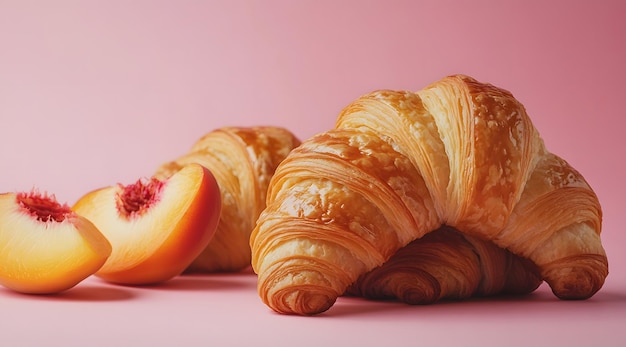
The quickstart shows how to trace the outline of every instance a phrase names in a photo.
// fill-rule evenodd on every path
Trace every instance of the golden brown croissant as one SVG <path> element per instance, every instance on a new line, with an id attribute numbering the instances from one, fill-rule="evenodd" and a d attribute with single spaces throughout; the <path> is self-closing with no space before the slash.
<path id="1" fill-rule="evenodd" d="M 498 294 L 526 294 L 535 290 L 542 282 L 536 268 L 531 262 L 495 245 L 491 242 L 459 233 L 455 228 L 443 226 L 400 249 L 387 261 L 379 267 L 361 276 L 348 289 L 346 293 L 371 299 L 397 299 L 409 304 L 428 304 L 443 299 L 459 300 L 475 296 L 488 296 Z"/>
<path id="2" fill-rule="evenodd" d="M 222 211 L 216 233 L 207 247 L 185 271 L 189 272 L 226 272 L 242 270 L 250 265 L 250 252 L 249 237 L 258 216 L 265 206 L 267 187 L 276 167 L 300 141 L 290 132 L 283 128 L 266 126 L 268 127 L 225 127 L 210 132 L 194 143 L 190 151 L 173 161 L 162 164 L 156 171 L 155 178 L 166 178 L 190 163 L 202 164 L 214 174 L 220 188 L 222 199 Z"/>
<path id="3" fill-rule="evenodd" d="M 336 128 L 312 137 L 290 153 L 277 169 L 270 183 L 265 207 L 251 236 L 253 270 L 258 274 L 258 293 L 268 306 L 280 313 L 313 314 L 325 311 L 360 277 L 388 261 L 399 249 L 445 225 L 453 227 L 469 239 L 484 240 L 532 263 L 541 279 L 549 284 L 556 296 L 566 299 L 588 298 L 601 288 L 608 273 L 608 262 L 600 240 L 601 210 L 597 197 L 582 176 L 562 159 L 547 151 L 523 106 L 507 91 L 461 74 L 442 79 L 417 92 L 382 90 L 365 95 L 346 107 L 338 117 Z M 534 290 L 533 269 L 517 264 L 514 268 L 521 274 L 511 279 L 521 292 Z M 472 290 L 448 291 L 442 295 L 464 297 Z M 466 252 L 461 245 L 451 246 L 455 252 Z M 483 289 L 486 294 L 503 291 L 504 287 L 497 290 Z M 427 256 L 421 249 L 415 259 Z M 366 288 L 359 293 L 376 291 Z M 490 279 L 496 284 L 504 279 Z"/>

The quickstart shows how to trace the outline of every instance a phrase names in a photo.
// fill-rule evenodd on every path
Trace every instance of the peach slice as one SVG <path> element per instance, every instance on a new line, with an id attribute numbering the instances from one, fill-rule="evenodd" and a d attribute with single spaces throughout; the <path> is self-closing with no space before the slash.
<path id="1" fill-rule="evenodd" d="M 74 211 L 92 221 L 112 244 L 112 254 L 96 275 L 108 282 L 130 285 L 144 285 L 161 283 L 179 275 L 206 247 L 216 230 L 221 210 L 221 199 L 217 182 L 209 170 L 199 164 L 190 164 L 169 178 L 161 181 L 155 178 L 141 179 L 134 184 L 105 187 L 88 193 L 81 197 L 73 207 Z"/>
<path id="2" fill-rule="evenodd" d="M 111 246 L 108 241 L 90 221 L 78 215 L 66 204 L 61 205 L 53 195 L 42 194 L 35 190 L 29 193 L 8 193 L 0 194 L 0 284 L 15 291 L 33 294 L 50 294 L 60 292 L 71 288 L 97 271 L 105 262 L 111 252 Z"/>

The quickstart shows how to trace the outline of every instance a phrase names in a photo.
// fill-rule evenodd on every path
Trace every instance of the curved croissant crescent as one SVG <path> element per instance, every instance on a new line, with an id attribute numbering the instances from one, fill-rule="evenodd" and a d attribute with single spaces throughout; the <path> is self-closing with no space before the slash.
<path id="1" fill-rule="evenodd" d="M 291 132 L 283 128 L 266 126 L 267 127 L 225 127 L 209 132 L 193 144 L 190 151 L 173 161 L 164 163 L 156 169 L 155 178 L 167 178 L 189 163 L 197 163 L 203 165 L 212 172 L 218 183 L 222 197 L 222 211 L 216 233 L 206 248 L 184 272 L 190 272 L 228 272 L 241 270 L 249 266 L 251 261 L 249 238 L 258 216 L 265 207 L 266 193 L 269 182 L 277 166 L 293 148 L 301 143 Z"/>
<path id="2" fill-rule="evenodd" d="M 346 107 L 339 116 L 335 128 L 311 138 L 292 151 L 278 167 L 269 185 L 266 209 L 261 213 L 250 239 L 253 269 L 258 275 L 258 294 L 268 306 L 280 313 L 309 315 L 326 311 L 346 291 L 372 297 L 397 297 L 411 303 L 430 302 L 443 298 L 462 298 L 471 295 L 488 295 L 500 292 L 530 292 L 544 279 L 558 298 L 581 299 L 590 297 L 601 288 L 608 273 L 608 262 L 600 240 L 601 210 L 597 197 L 582 176 L 561 158 L 547 151 L 523 106 L 507 91 L 460 74 L 442 79 L 417 92 L 382 90 L 365 95 Z M 412 268 L 417 261 L 424 265 L 418 270 L 427 274 L 404 289 L 390 281 L 376 280 L 403 271 L 404 264 Z M 456 266 L 449 254 L 457 254 L 466 265 L 467 272 L 444 274 L 442 268 Z M 419 281 L 437 283 L 422 291 L 422 297 L 411 295 Z M 480 248 L 489 255 L 478 260 L 469 252 Z M 498 263 L 503 261 L 511 265 L 507 271 Z"/>
<path id="3" fill-rule="evenodd" d="M 476 296 L 488 296 L 498 294 L 526 294 L 535 290 L 542 282 L 535 265 L 526 259 L 516 256 L 510 252 L 496 246 L 492 242 L 462 234 L 451 227 L 443 226 L 398 250 L 389 260 L 379 267 L 361 276 L 347 289 L 346 294 L 360 296 L 371 299 L 396 299 L 409 304 L 428 304 L 444 299 L 458 300 Z"/>

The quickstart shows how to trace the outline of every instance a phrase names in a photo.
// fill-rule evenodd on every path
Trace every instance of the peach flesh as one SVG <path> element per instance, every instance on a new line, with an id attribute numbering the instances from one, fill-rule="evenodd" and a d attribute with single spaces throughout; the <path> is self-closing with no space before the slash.
<path id="1" fill-rule="evenodd" d="M 181 273 L 197 256 L 206 246 L 215 232 L 221 211 L 221 199 L 217 182 L 209 170 L 199 164 L 190 164 L 166 180 L 161 181 L 156 178 L 142 178 L 133 184 L 104 187 L 90 192 L 81 197 L 72 208 L 77 213 L 91 220 L 103 233 L 111 243 L 113 250 L 108 260 L 95 275 L 108 282 L 126 285 L 154 285 L 165 281 Z"/>
<path id="2" fill-rule="evenodd" d="M 69 289 L 97 271 L 104 263 L 111 252 L 111 245 L 91 222 L 72 211 L 68 205 L 57 202 L 55 196 L 33 190 L 28 193 L 5 193 L 0 195 L 0 284 L 17 292 L 33 294 L 54 294 Z"/>

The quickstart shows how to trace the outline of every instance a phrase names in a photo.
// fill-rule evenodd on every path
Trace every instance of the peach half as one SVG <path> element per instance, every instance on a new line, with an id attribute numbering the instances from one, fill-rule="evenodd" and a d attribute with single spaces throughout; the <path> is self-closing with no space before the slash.
<path id="1" fill-rule="evenodd" d="M 217 182 L 209 170 L 197 163 L 185 167 L 174 175 L 164 180 L 142 178 L 133 184 L 111 186 L 95 190 L 84 195 L 76 202 L 72 209 L 77 213 L 92 221 L 112 244 L 112 254 L 95 275 L 109 282 L 127 285 L 146 285 L 164 282 L 180 274 L 206 247 L 216 230 L 221 210 L 221 199 Z"/>
<path id="2" fill-rule="evenodd" d="M 105 262 L 111 252 L 111 246 L 108 241 L 90 221 L 78 215 L 66 204 L 61 205 L 53 195 L 41 194 L 34 189 L 31 193 L 8 193 L 0 194 L 0 284 L 15 291 L 32 294 L 50 294 L 60 292 L 71 288 L 97 271 Z"/>

